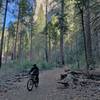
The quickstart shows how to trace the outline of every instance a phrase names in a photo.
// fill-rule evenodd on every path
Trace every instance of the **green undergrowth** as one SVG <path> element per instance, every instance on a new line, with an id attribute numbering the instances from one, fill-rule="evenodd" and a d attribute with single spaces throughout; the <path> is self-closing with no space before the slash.
<path id="1" fill-rule="evenodd" d="M 49 63 L 45 61 L 29 62 L 31 61 L 28 60 L 24 60 L 24 61 L 19 63 L 18 61 L 13 61 L 9 63 L 4 64 L 2 65 L 2 69 L 7 69 L 5 70 L 9 69 L 17 71 L 20 71 L 27 70 L 27 71 L 31 69 L 33 64 L 37 64 L 37 66 L 38 66 L 40 70 L 45 70 L 54 69 L 52 68 L 59 66 L 55 63 Z"/>

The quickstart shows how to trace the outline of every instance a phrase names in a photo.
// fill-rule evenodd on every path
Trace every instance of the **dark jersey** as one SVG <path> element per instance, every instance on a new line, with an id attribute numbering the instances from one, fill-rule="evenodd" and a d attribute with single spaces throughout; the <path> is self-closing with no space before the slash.
<path id="1" fill-rule="evenodd" d="M 30 74 L 35 75 L 39 75 L 39 68 L 37 67 L 32 67 L 29 73 Z"/>

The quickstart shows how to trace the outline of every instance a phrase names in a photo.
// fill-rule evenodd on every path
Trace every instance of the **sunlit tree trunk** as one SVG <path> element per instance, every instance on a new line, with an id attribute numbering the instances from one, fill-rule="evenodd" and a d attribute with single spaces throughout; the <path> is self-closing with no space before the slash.
<path id="1" fill-rule="evenodd" d="M 48 54 L 48 39 L 47 26 L 47 19 L 48 21 L 47 17 L 48 9 L 47 10 L 48 4 L 48 0 L 46 0 L 46 15 L 45 13 L 46 17 L 46 29 L 45 42 L 45 53 L 47 63 L 48 61 L 48 57 L 49 59 Z"/>
<path id="2" fill-rule="evenodd" d="M 6 46 L 7 42 L 7 37 L 5 35 L 4 39 L 3 52 L 4 57 L 2 62 L 5 63 L 7 62 L 5 62 L 6 54 L 6 48 L 7 44 Z"/>
<path id="3" fill-rule="evenodd" d="M 35 10 L 36 6 L 36 0 L 34 0 L 34 5 L 33 3 L 32 9 L 33 15 L 32 13 L 30 20 L 31 18 L 30 23 L 30 27 L 31 31 L 30 36 L 30 61 L 31 63 L 34 59 L 34 55 L 33 42 L 33 35 L 34 29 L 33 31 L 34 25 L 34 15 L 36 8 Z"/>
<path id="4" fill-rule="evenodd" d="M 18 59 L 17 44 L 19 31 L 19 27 L 20 15 L 20 5 L 18 11 L 19 9 L 18 13 L 18 16 L 16 29 L 15 39 L 14 50 L 14 58 L 17 59 Z"/>
<path id="5" fill-rule="evenodd" d="M 6 57 L 7 45 L 7 36 L 5 36 L 5 40 L 3 41 L 5 41 L 4 46 L 4 62 L 6 65 Z"/>

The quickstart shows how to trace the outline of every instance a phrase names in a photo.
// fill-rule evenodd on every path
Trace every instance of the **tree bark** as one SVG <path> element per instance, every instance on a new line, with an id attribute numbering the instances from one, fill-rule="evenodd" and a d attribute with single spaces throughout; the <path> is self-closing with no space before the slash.
<path id="1" fill-rule="evenodd" d="M 6 63 L 5 61 L 6 55 L 6 48 L 7 44 L 6 46 L 7 42 L 7 36 L 5 36 L 4 39 L 3 47 L 4 53 L 3 52 L 4 56 L 3 61 L 1 62 Z"/>
<path id="2" fill-rule="evenodd" d="M 99 38 L 97 30 L 95 33 L 96 37 L 96 56 L 99 60 L 100 59 L 100 55 L 99 46 Z"/>
<path id="3" fill-rule="evenodd" d="M 0 67 L 1 69 L 2 62 L 2 58 L 3 46 L 4 35 L 5 29 L 6 20 L 7 12 L 8 0 L 6 0 L 6 5 L 5 10 L 4 19 L 2 31 L 1 43 L 0 52 Z"/>
<path id="4" fill-rule="evenodd" d="M 17 25 L 16 29 L 16 33 L 15 36 L 16 34 L 15 38 L 14 51 L 14 58 L 17 59 L 18 58 L 17 47 L 17 42 L 19 30 L 19 26 L 20 16 L 20 7 L 19 5 L 18 17 Z"/>
<path id="5" fill-rule="evenodd" d="M 8 54 L 9 48 L 9 44 L 10 34 L 8 33 L 7 43 L 7 47 L 6 56 L 5 62 L 7 63 Z"/>
<path id="6" fill-rule="evenodd" d="M 95 60 L 95 63 L 99 61 L 98 60 L 100 59 L 100 53 L 99 49 L 100 51 L 99 46 L 99 35 L 98 31 L 94 29 L 93 32 L 93 41 L 94 41 L 92 45 L 93 45 L 93 56 Z"/>
<path id="7" fill-rule="evenodd" d="M 85 27 L 86 41 L 87 55 L 87 60 L 89 65 L 88 66 L 88 70 L 89 68 L 89 67 L 92 63 L 93 61 L 92 52 L 92 48 L 91 35 L 90 21 L 90 4 L 89 0 L 87 0 L 86 6 L 85 17 L 84 15 Z"/>
<path id="8" fill-rule="evenodd" d="M 47 0 L 46 2 L 46 15 L 45 13 L 46 17 L 46 29 L 45 42 L 45 53 L 47 63 L 48 61 L 48 57 L 49 59 L 48 54 L 48 37 L 47 26 L 48 22 L 47 21 L 48 19 L 47 18 L 48 8 L 47 10 L 48 4 L 47 6 L 48 2 Z"/>
<path id="9" fill-rule="evenodd" d="M 19 35 L 19 52 L 18 56 L 19 60 L 19 63 L 22 63 L 23 61 L 23 35 L 22 34 L 24 33 L 20 32 Z M 21 29 L 22 29 L 22 28 L 21 27 Z"/>
<path id="10" fill-rule="evenodd" d="M 61 3 L 61 13 L 60 26 L 61 30 L 60 28 L 60 55 L 61 65 L 64 65 L 65 64 L 64 57 L 64 32 L 63 28 L 64 24 L 64 0 L 62 0 Z"/>
<path id="11" fill-rule="evenodd" d="M 49 34 L 49 54 L 48 52 L 49 56 L 49 62 L 51 62 L 51 41 L 50 32 Z"/>
<path id="12" fill-rule="evenodd" d="M 17 51 L 16 53 L 17 41 L 17 33 L 16 31 L 14 42 L 14 47 L 13 54 L 13 58 L 16 59 Z"/>
<path id="13" fill-rule="evenodd" d="M 30 60 L 32 63 L 33 57 L 33 30 L 32 32 L 33 26 L 33 16 L 32 19 L 31 24 L 31 28 L 30 41 Z"/>
<path id="14" fill-rule="evenodd" d="M 88 72 L 89 65 L 88 61 L 87 50 L 86 41 L 86 37 L 84 25 L 84 16 L 83 9 L 81 13 L 82 26 L 83 35 L 84 43 L 85 55 L 86 64 L 87 74 Z"/>
<path id="15" fill-rule="evenodd" d="M 84 5 L 82 3 L 82 9 L 81 7 L 78 3 L 77 1 L 77 4 L 80 11 L 81 16 L 81 20 L 82 24 L 81 22 L 82 26 L 82 30 L 83 34 L 84 44 L 85 54 L 86 66 L 87 75 L 89 75 L 89 70 L 88 72 L 89 67 L 89 63 L 88 59 L 87 48 L 86 36 L 85 31 L 85 26 L 84 13 Z"/>

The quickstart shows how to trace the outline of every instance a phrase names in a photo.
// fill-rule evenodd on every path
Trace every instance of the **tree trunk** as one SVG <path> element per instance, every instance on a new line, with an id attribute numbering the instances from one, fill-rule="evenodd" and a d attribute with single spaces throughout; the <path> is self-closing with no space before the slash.
<path id="1" fill-rule="evenodd" d="M 9 46 L 10 34 L 8 33 L 7 45 L 6 57 L 5 62 L 7 63 L 8 54 L 9 48 Z"/>
<path id="2" fill-rule="evenodd" d="M 88 70 L 89 68 L 89 67 L 92 63 L 93 61 L 92 53 L 92 49 L 91 36 L 90 22 L 90 7 L 89 0 L 88 0 L 86 4 L 86 9 L 84 18 L 86 19 L 84 19 L 85 23 L 85 27 L 86 41 L 87 55 L 87 60 L 89 65 L 88 66 Z"/>
<path id="3" fill-rule="evenodd" d="M 30 60 L 32 63 L 33 57 L 33 30 L 32 32 L 33 24 L 33 17 L 32 20 L 31 24 L 31 28 L 30 41 Z"/>
<path id="4" fill-rule="evenodd" d="M 62 0 L 61 3 L 61 13 L 60 26 L 61 30 L 60 28 L 60 56 L 61 60 L 60 58 L 61 62 L 61 65 L 64 65 L 65 64 L 64 59 L 64 32 L 63 28 L 64 22 L 64 0 Z"/>
<path id="5" fill-rule="evenodd" d="M 15 60 L 16 58 L 17 52 L 16 51 L 17 39 L 17 32 L 15 35 L 14 44 L 13 57 Z"/>
<path id="6" fill-rule="evenodd" d="M 14 58 L 17 59 L 18 58 L 17 47 L 17 42 L 19 30 L 19 26 L 20 14 L 20 7 L 19 5 L 18 17 L 17 25 L 16 30 L 15 42 L 14 49 Z"/>
<path id="7" fill-rule="evenodd" d="M 4 19 L 2 31 L 1 43 L 0 50 L 0 67 L 1 69 L 2 62 L 2 58 L 3 46 L 4 35 L 5 29 L 6 20 L 7 12 L 8 0 L 6 0 L 6 5 L 5 10 Z"/>
<path id="8" fill-rule="evenodd" d="M 57 42 L 55 38 L 54 48 L 55 56 L 56 67 L 58 67 L 59 63 L 59 58 L 57 52 Z"/>
<path id="9" fill-rule="evenodd" d="M 6 65 L 6 54 L 7 42 L 7 38 L 9 37 L 5 36 L 5 40 L 3 41 L 5 41 L 4 46 L 4 62 Z"/>
<path id="10" fill-rule="evenodd" d="M 5 62 L 6 54 L 6 45 L 7 47 L 6 42 L 7 44 L 6 40 L 7 42 L 7 37 L 5 35 L 4 39 L 3 48 L 4 53 L 3 51 L 4 58 L 2 59 L 2 63 L 7 63 Z"/>
<path id="11" fill-rule="evenodd" d="M 87 75 L 89 75 L 88 68 L 89 70 L 89 65 L 87 52 L 86 40 L 85 27 L 84 14 L 84 5 L 82 3 L 82 9 L 81 7 L 78 3 L 77 1 L 77 4 L 80 11 L 81 16 L 81 20 L 82 24 L 81 22 L 82 26 L 82 29 L 84 42 L 85 55 L 86 65 Z"/>
<path id="12" fill-rule="evenodd" d="M 49 56 L 49 62 L 51 62 L 51 41 L 50 32 L 49 34 L 49 54 L 48 52 Z"/>
<path id="13" fill-rule="evenodd" d="M 46 62 L 48 62 L 48 35 L 46 35 L 45 38 L 45 52 Z"/>
<path id="14" fill-rule="evenodd" d="M 19 60 L 19 63 L 22 63 L 23 59 L 23 37 L 21 32 L 19 35 L 19 52 L 18 56 Z"/>
<path id="15" fill-rule="evenodd" d="M 13 42 L 14 40 L 12 47 L 13 51 L 12 49 L 12 55 L 11 56 L 12 60 L 15 60 L 15 52 L 16 54 L 15 49 L 15 45 L 16 39 L 15 38 L 17 37 L 13 37 Z"/>
<path id="16" fill-rule="evenodd" d="M 48 39 L 47 26 L 47 19 L 48 21 L 47 17 L 48 9 L 47 10 L 48 5 L 47 7 L 48 1 L 46 1 L 46 29 L 45 42 L 45 53 L 47 63 L 48 61 L 48 57 L 49 59 L 48 54 Z"/>
<path id="17" fill-rule="evenodd" d="M 100 55 L 99 46 L 99 38 L 97 30 L 95 33 L 96 37 L 96 41 L 95 39 L 96 43 L 96 56 L 99 60 L 100 59 Z"/>
<path id="18" fill-rule="evenodd" d="M 80 69 L 80 64 L 79 60 L 79 56 L 78 52 L 79 54 L 78 42 L 78 38 L 76 36 L 76 49 L 77 53 L 76 51 L 76 56 L 77 68 Z"/>
<path id="19" fill-rule="evenodd" d="M 83 35 L 84 43 L 85 55 L 86 65 L 87 73 L 88 75 L 88 70 L 89 66 L 87 53 L 86 38 L 86 37 L 84 25 L 84 14 L 82 9 L 81 14 L 82 26 Z"/>
<path id="20" fill-rule="evenodd" d="M 95 60 L 95 65 L 100 59 L 100 53 L 99 49 L 100 51 L 99 46 L 99 36 L 98 31 L 94 29 L 93 32 L 93 41 L 94 41 L 92 45 L 93 45 L 93 56 Z"/>

